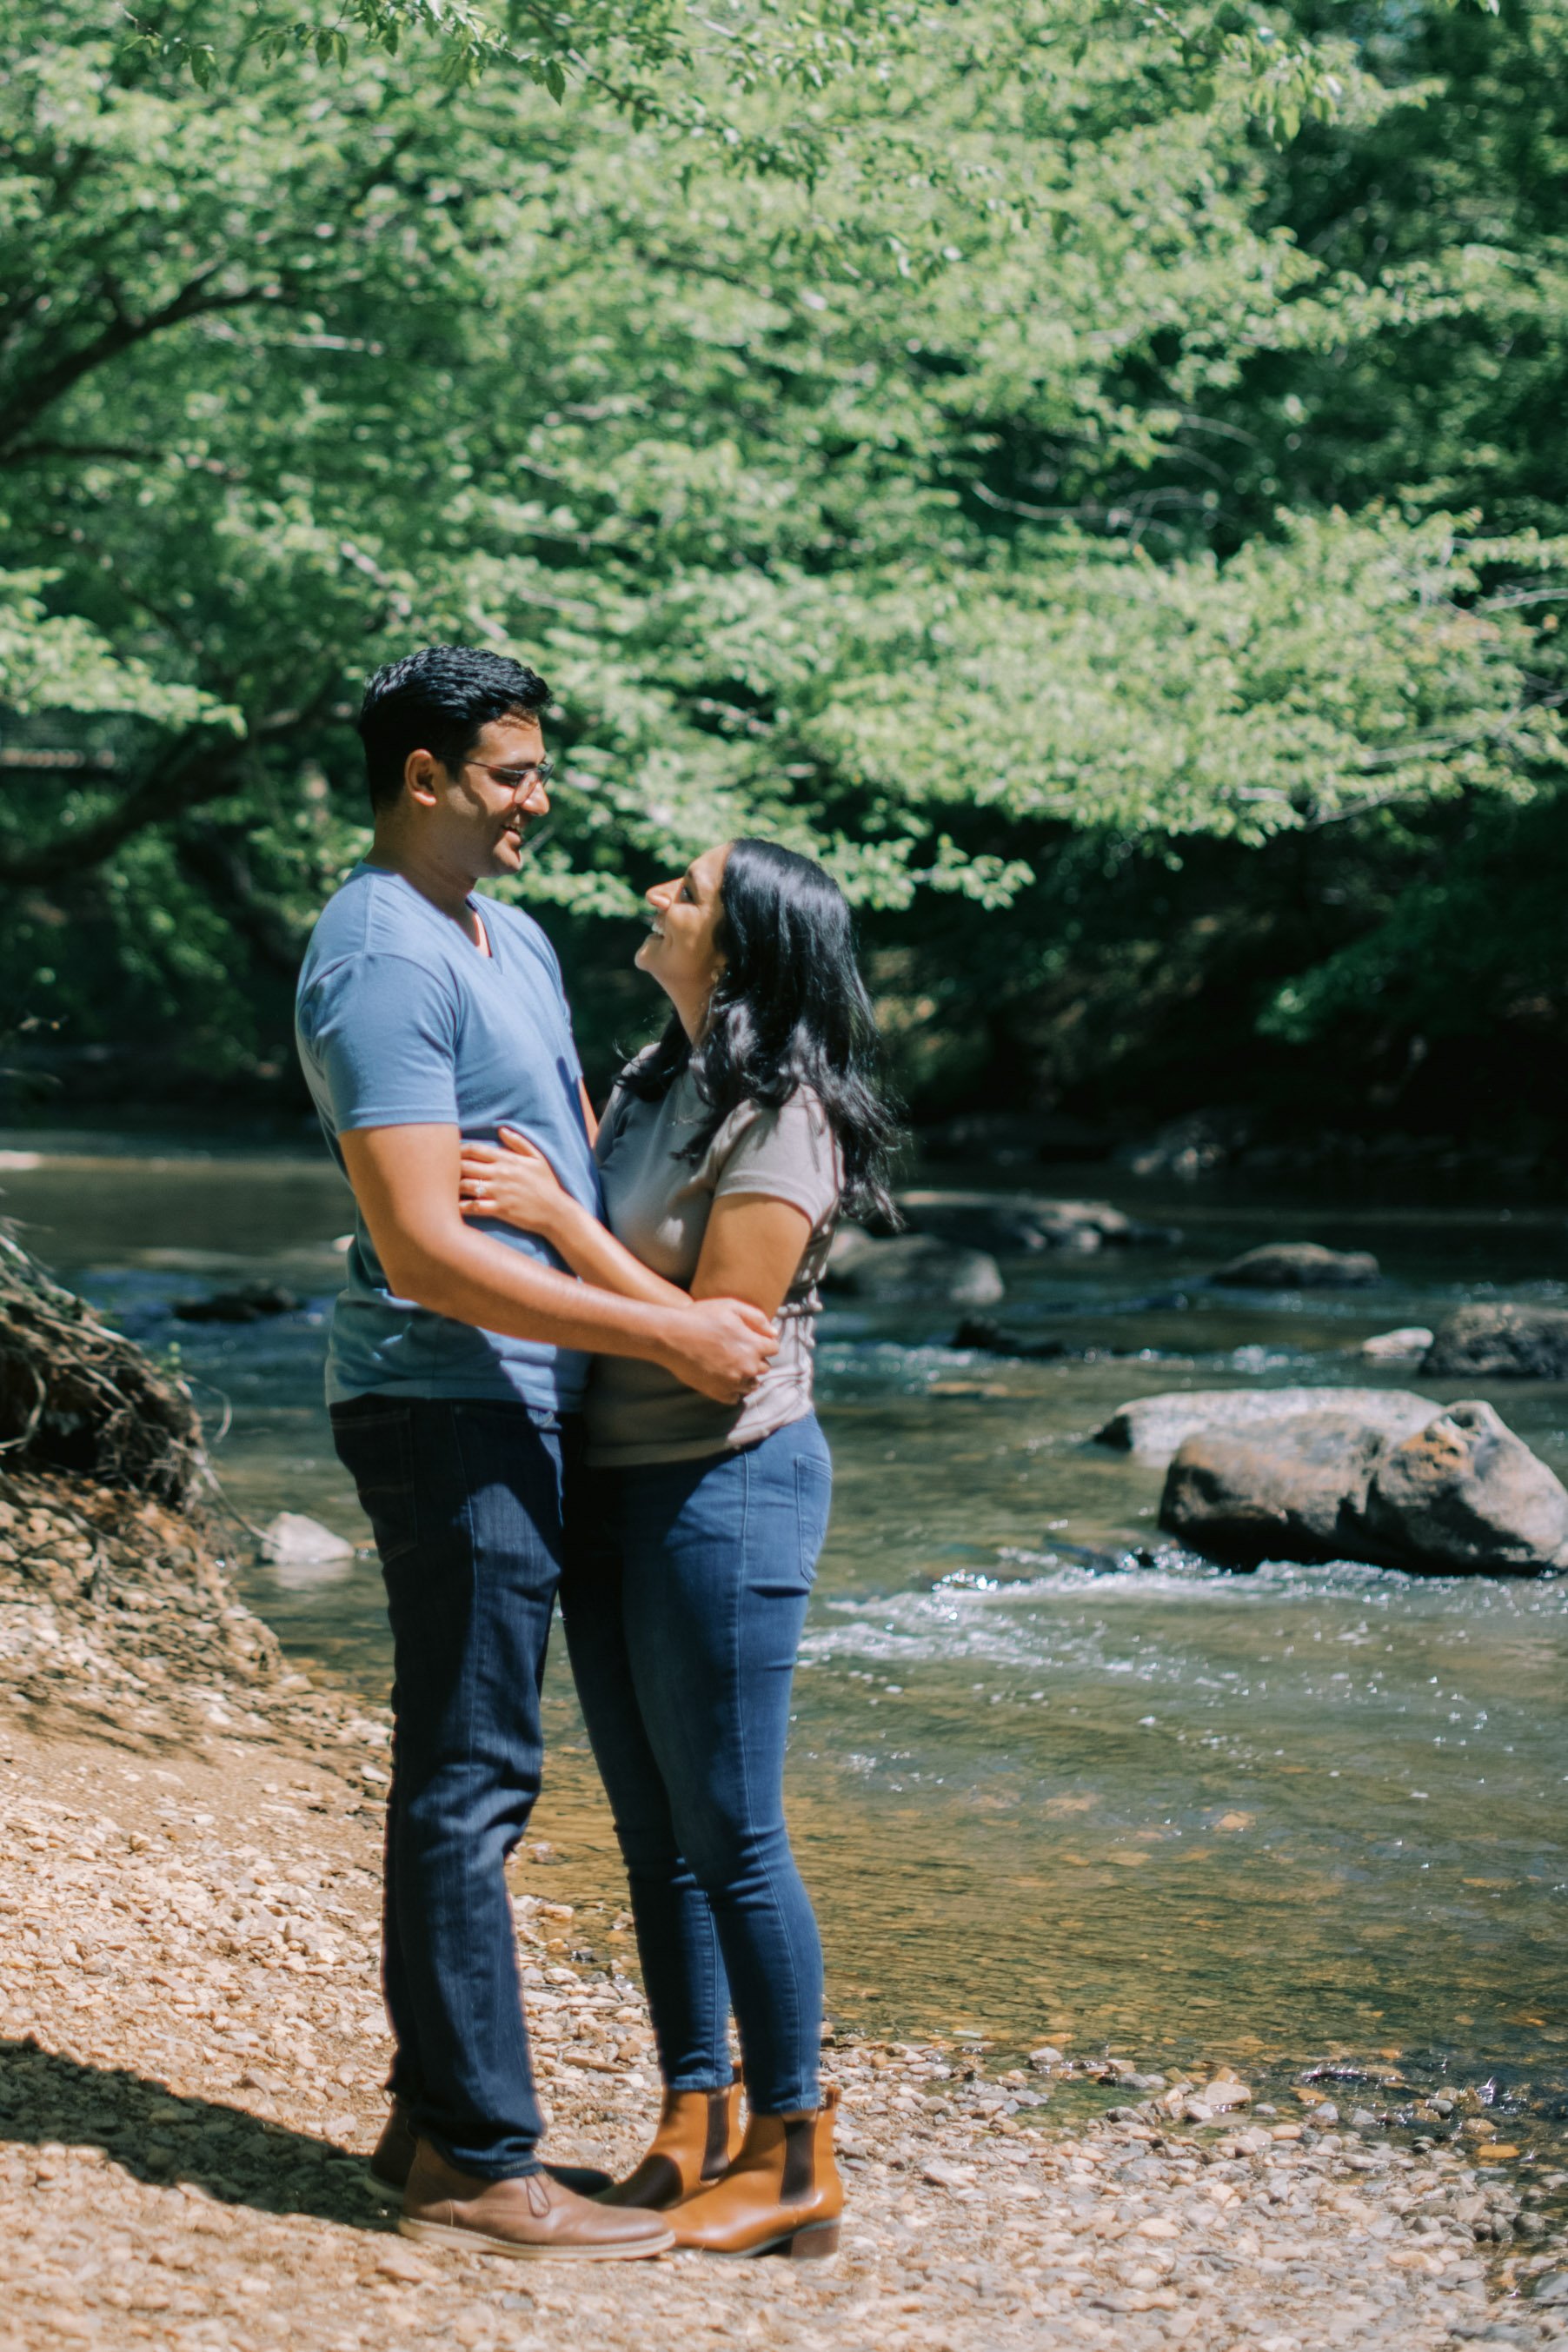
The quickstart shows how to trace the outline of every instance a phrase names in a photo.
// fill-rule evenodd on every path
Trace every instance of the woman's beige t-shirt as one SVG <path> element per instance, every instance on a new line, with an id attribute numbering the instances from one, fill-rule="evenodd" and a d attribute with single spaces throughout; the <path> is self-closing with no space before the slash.
<path id="1" fill-rule="evenodd" d="M 741 1405 L 725 1406 L 705 1398 L 655 1363 L 616 1356 L 595 1358 L 584 1403 L 589 1465 L 616 1466 L 691 1459 L 747 1445 L 805 1416 L 812 1408 L 815 1318 L 821 1311 L 818 1286 L 837 1216 L 842 1181 L 840 1155 L 817 1096 L 803 1087 L 775 1109 L 745 1101 L 725 1118 L 699 1160 L 683 1158 L 709 1115 L 689 1074 L 684 1072 L 658 1102 L 643 1101 L 618 1084 L 606 1108 L 596 1144 L 607 1224 L 618 1239 L 651 1269 L 684 1289 L 695 1275 L 713 1201 L 726 1194 L 762 1194 L 792 1202 L 812 1221 L 806 1247 L 778 1318 L 780 1347 L 757 1387 Z"/>

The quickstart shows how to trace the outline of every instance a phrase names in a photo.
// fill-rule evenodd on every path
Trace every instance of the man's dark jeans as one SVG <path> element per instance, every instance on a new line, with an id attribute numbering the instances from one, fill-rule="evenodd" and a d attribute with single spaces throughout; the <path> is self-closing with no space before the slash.
<path id="1" fill-rule="evenodd" d="M 396 2047 L 391 2088 L 408 2104 L 414 2127 L 463 2170 L 495 2179 L 535 2171 L 542 2124 L 531 2067 L 504 1864 L 524 1830 L 540 1787 L 542 1756 L 540 1691 L 561 1561 L 563 1472 L 572 1427 L 518 1403 L 368 1396 L 332 1408 L 337 1452 L 354 1478 L 381 1555 L 395 1646 L 393 1775 L 387 1818 L 383 1979 Z"/>

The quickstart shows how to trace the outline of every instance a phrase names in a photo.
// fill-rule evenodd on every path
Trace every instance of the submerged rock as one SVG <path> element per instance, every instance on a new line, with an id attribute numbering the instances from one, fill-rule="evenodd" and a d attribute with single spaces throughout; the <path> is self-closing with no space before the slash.
<path id="1" fill-rule="evenodd" d="M 910 1231 L 962 1246 L 999 1254 L 1058 1251 L 1093 1253 L 1105 1248 L 1168 1242 L 1175 1237 L 1166 1229 L 1140 1224 L 1106 1201 L 1066 1200 L 1027 1193 L 997 1193 L 941 1190 L 913 1190 L 899 1194 L 899 1206 Z"/>
<path id="2" fill-rule="evenodd" d="M 1161 1527 L 1212 1558 L 1246 1565 L 1271 1557 L 1310 1561 L 1345 1557 L 1426 1572 L 1542 1570 L 1568 1563 L 1568 1491 L 1485 1402 L 1465 1402 L 1428 1416 L 1423 1426 L 1402 1436 L 1353 1413 L 1323 1410 L 1302 1412 L 1249 1431 L 1200 1430 L 1186 1439 L 1171 1462 L 1160 1508 Z"/>
<path id="3" fill-rule="evenodd" d="M 1210 1279 L 1219 1285 L 1270 1289 L 1368 1286 L 1382 1279 L 1378 1261 L 1368 1252 L 1338 1252 L 1309 1242 L 1265 1245 L 1245 1253 L 1216 1270 Z"/>
<path id="4" fill-rule="evenodd" d="M 1270 1391 L 1247 1390 L 1172 1391 L 1127 1402 L 1096 1433 L 1094 1442 L 1131 1453 L 1142 1463 L 1167 1464 L 1182 1444 L 1196 1432 L 1258 1430 L 1311 1412 L 1347 1416 L 1397 1441 L 1425 1425 L 1441 1409 L 1436 1402 L 1405 1391 L 1322 1387 L 1294 1387 Z"/>
<path id="5" fill-rule="evenodd" d="M 1221 1108 L 1200 1109 L 1170 1121 L 1151 1137 L 1120 1150 L 1115 1157 L 1137 1177 L 1173 1177 L 1188 1182 L 1229 1162 L 1245 1148 L 1250 1138 L 1250 1119 L 1241 1109 Z"/>
<path id="6" fill-rule="evenodd" d="M 984 1307 L 996 1304 L 1005 1296 L 1005 1284 L 994 1257 L 978 1249 L 956 1246 L 928 1234 L 912 1233 L 880 1241 L 857 1227 L 844 1227 L 836 1238 L 822 1285 L 826 1289 L 868 1301 L 884 1303 L 943 1301 L 953 1305 Z"/>
<path id="7" fill-rule="evenodd" d="M 1072 1347 L 1058 1338 L 1033 1337 L 1006 1329 L 987 1317 L 967 1317 L 959 1324 L 950 1343 L 955 1349 L 983 1352 L 1021 1360 L 1059 1360 L 1070 1358 L 1081 1359 L 1085 1350 Z"/>
<path id="8" fill-rule="evenodd" d="M 959 1324 L 950 1343 L 954 1349 L 977 1351 L 1021 1360 L 1084 1360 L 1091 1356 L 1135 1356 L 1147 1361 L 1161 1352 L 1135 1346 L 1100 1346 L 1092 1349 L 1039 1333 L 1030 1334 L 1005 1327 L 987 1316 L 969 1316 Z M 1116 1302 L 1116 1312 L 1123 1314 L 1182 1310 L 1189 1304 L 1183 1293 L 1170 1293 Z"/>
<path id="9" fill-rule="evenodd" d="M 1365 1360 L 1372 1362 L 1413 1361 L 1424 1359 L 1433 1343 L 1434 1334 L 1427 1327 L 1403 1327 L 1393 1330 L 1370 1336 L 1361 1343 L 1358 1352 Z"/>
<path id="10" fill-rule="evenodd" d="M 283 1286 L 253 1281 L 228 1291 L 215 1292 L 203 1298 L 192 1298 L 175 1301 L 172 1311 L 176 1318 L 189 1322 L 216 1322 L 247 1323 L 299 1311 L 303 1302 Z"/>
<path id="11" fill-rule="evenodd" d="M 1475 1401 L 1457 1403 L 1412 1437 L 1386 1453 L 1376 1468 L 1364 1508 L 1372 1538 L 1426 1567 L 1485 1571 L 1501 1567 L 1535 1570 L 1568 1564 L 1568 1490 L 1487 1402 Z"/>
<path id="12" fill-rule="evenodd" d="M 276 1516 L 261 1532 L 261 1554 L 272 1565 L 283 1568 L 319 1568 L 352 1560 L 355 1553 L 353 1545 L 309 1515 L 283 1511 Z"/>
<path id="13" fill-rule="evenodd" d="M 1421 1367 L 1425 1375 L 1442 1378 L 1523 1378 L 1552 1381 L 1568 1380 L 1568 1309 L 1507 1304 L 1472 1304 L 1460 1308 L 1439 1327 Z"/>

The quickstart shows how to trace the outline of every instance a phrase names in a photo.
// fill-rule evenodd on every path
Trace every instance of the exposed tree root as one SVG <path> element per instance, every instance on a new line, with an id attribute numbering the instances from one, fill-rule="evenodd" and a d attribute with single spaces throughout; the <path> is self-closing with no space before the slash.
<path id="1" fill-rule="evenodd" d="M 135 1344 L 100 1323 L 83 1302 L 59 1286 L 4 1226 L 0 1226 L 0 1469 L 65 1471 L 103 1485 L 141 1491 L 177 1508 L 187 1501 L 205 1467 L 199 1421 L 185 1387 L 164 1373 Z"/>

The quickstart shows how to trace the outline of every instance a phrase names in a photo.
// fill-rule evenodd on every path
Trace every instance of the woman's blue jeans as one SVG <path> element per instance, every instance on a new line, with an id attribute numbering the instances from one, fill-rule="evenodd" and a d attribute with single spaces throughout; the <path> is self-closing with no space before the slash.
<path id="1" fill-rule="evenodd" d="M 628 1873 L 638 1947 L 665 2082 L 673 2090 L 713 2089 L 731 2080 L 727 2017 L 733 2007 L 750 2105 L 760 2114 L 791 2114 L 816 2108 L 824 1971 L 815 1916 L 790 1849 L 784 1811 L 783 1780 L 794 1665 L 829 1509 L 832 1463 L 816 1418 L 808 1417 L 742 1451 L 693 1462 L 577 1472 L 569 1492 L 562 1608 L 576 1685 Z"/>

